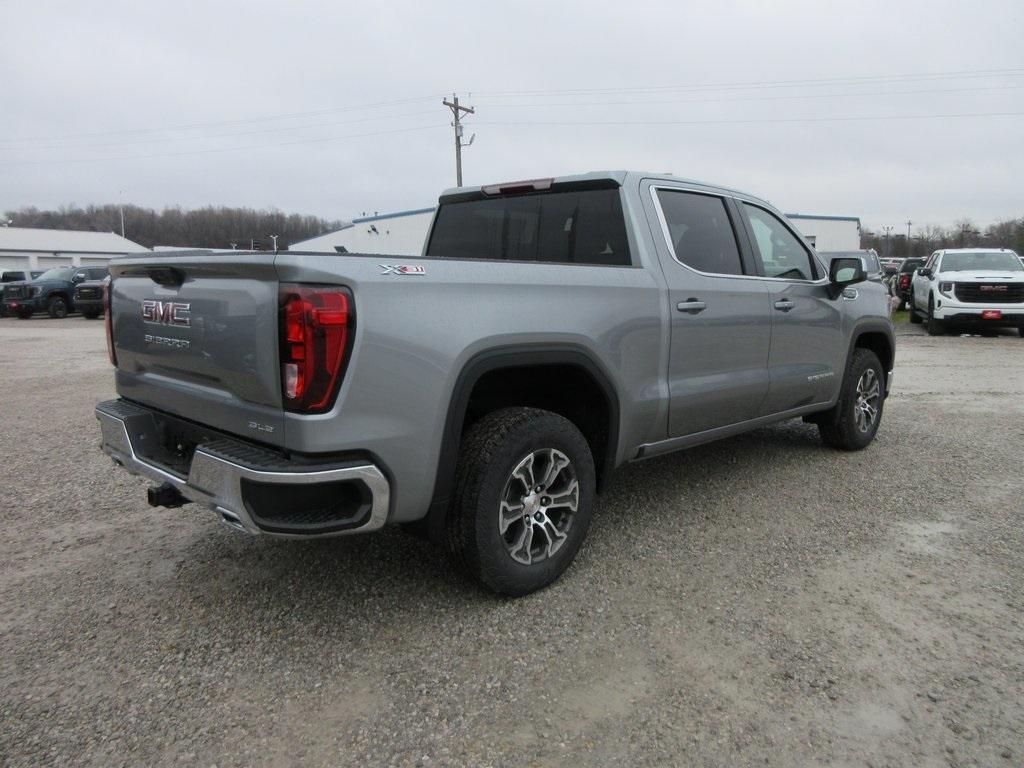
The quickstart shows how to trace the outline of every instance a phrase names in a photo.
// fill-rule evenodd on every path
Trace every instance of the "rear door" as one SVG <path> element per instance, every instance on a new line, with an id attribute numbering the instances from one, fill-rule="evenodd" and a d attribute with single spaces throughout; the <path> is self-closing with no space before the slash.
<path id="1" fill-rule="evenodd" d="M 829 401 L 843 374 L 847 349 L 844 339 L 842 302 L 849 300 L 842 295 L 831 298 L 826 274 L 801 237 L 773 211 L 749 202 L 740 202 L 739 207 L 770 296 L 772 339 L 768 364 L 770 384 L 762 411 L 764 415 L 775 414 L 805 406 Z"/>
<path id="2" fill-rule="evenodd" d="M 771 329 L 768 291 L 762 280 L 757 277 L 732 203 L 727 198 L 696 188 L 658 183 L 646 187 L 642 196 L 655 225 L 655 240 L 669 290 L 671 324 L 668 381 L 670 390 L 669 437 L 684 436 L 738 423 L 756 417 L 768 389 L 768 357 Z"/>
<path id="3" fill-rule="evenodd" d="M 278 340 L 278 282 L 274 265 L 274 254 L 202 254 L 182 256 L 128 258 L 112 264 L 112 315 L 117 365 L 118 392 L 124 397 L 176 415 L 197 420 L 216 428 L 278 446 L 284 443 Z"/>

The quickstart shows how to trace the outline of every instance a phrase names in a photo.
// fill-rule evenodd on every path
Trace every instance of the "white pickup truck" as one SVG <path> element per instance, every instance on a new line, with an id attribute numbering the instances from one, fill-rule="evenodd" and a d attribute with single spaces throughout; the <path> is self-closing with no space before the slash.
<path id="1" fill-rule="evenodd" d="M 926 323 L 928 335 L 941 335 L 950 326 L 982 328 L 1016 327 L 1020 336 L 1024 338 L 1024 265 L 1014 251 L 1006 249 L 974 249 L 947 249 L 934 252 L 915 274 L 911 283 L 910 318 L 912 323 Z"/>

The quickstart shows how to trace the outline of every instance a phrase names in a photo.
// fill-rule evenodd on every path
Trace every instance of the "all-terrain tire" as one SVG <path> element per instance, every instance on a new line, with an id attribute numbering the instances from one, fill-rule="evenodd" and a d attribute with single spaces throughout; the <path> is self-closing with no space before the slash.
<path id="1" fill-rule="evenodd" d="M 821 437 L 825 444 L 838 449 L 850 451 L 861 450 L 871 443 L 874 438 L 882 418 L 885 395 L 885 372 L 879 359 L 873 351 L 863 348 L 855 348 L 847 364 L 839 400 L 831 410 L 822 414 L 818 426 Z M 876 411 L 870 425 L 865 430 L 856 413 L 861 408 L 858 386 L 864 380 L 867 371 L 872 371 L 874 379 L 878 386 L 877 398 L 873 401 Z"/>
<path id="2" fill-rule="evenodd" d="M 945 332 L 945 324 L 940 320 L 934 319 L 934 306 L 933 299 L 929 299 L 928 311 L 926 319 L 926 330 L 929 336 L 942 336 Z"/>
<path id="3" fill-rule="evenodd" d="M 82 314 L 84 318 L 90 320 L 94 320 L 100 318 L 101 312 L 97 310 L 83 310 Z"/>
<path id="4" fill-rule="evenodd" d="M 26 320 L 31 318 L 35 312 L 31 309 L 17 309 L 16 312 L 18 318 L 22 320 Z"/>
<path id="5" fill-rule="evenodd" d="M 61 296 L 57 295 L 50 298 L 47 304 L 47 311 L 50 317 L 56 319 L 61 319 L 66 318 L 69 313 L 69 307 L 67 301 Z"/>
<path id="6" fill-rule="evenodd" d="M 922 319 L 917 310 L 915 304 L 915 298 L 912 292 L 908 301 L 909 313 L 909 321 L 914 324 L 918 324 L 922 323 Z"/>
<path id="7" fill-rule="evenodd" d="M 516 407 L 497 410 L 487 415 L 469 429 L 460 447 L 453 497 L 445 522 L 445 545 L 455 566 L 487 588 L 499 594 L 513 596 L 524 595 L 544 587 L 556 580 L 570 564 L 584 539 L 590 524 L 595 487 L 594 461 L 587 441 L 574 424 L 558 414 L 534 408 Z M 502 502 L 510 491 L 515 495 L 521 493 L 512 474 L 527 456 L 555 452 L 570 462 L 569 469 L 558 475 L 550 485 L 551 493 L 562 493 L 554 487 L 564 478 L 574 476 L 577 484 L 576 509 L 556 551 L 548 555 L 541 551 L 536 562 L 525 564 L 514 558 L 505 537 L 515 532 L 511 525 L 503 535 L 498 524 L 502 517 Z M 536 532 L 538 545 L 551 539 Z M 521 522 L 517 519 L 513 525 L 532 526 L 533 522 Z"/>

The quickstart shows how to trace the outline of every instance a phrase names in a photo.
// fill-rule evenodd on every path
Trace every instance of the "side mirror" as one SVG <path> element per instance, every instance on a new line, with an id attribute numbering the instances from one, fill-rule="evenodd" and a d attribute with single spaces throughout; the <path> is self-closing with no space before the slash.
<path id="1" fill-rule="evenodd" d="M 80 274 L 77 274 L 73 276 L 72 281 L 74 283 L 79 283 L 85 281 L 85 276 Z"/>
<path id="2" fill-rule="evenodd" d="M 830 265 L 829 276 L 830 283 L 837 287 L 844 287 L 848 285 L 861 282 L 867 278 L 862 261 L 858 258 L 848 257 L 841 257 L 833 260 Z"/>
<path id="3" fill-rule="evenodd" d="M 918 274 L 924 277 L 931 278 L 933 273 L 931 269 L 922 267 L 918 269 Z"/>

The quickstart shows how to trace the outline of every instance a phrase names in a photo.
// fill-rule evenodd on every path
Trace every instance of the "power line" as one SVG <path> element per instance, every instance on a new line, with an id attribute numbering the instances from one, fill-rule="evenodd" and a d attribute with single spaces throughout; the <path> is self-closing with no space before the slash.
<path id="1" fill-rule="evenodd" d="M 1024 112 L 992 112 L 987 113 L 934 114 L 926 115 L 891 115 L 869 116 L 778 118 L 683 120 L 651 121 L 480 121 L 480 125 L 513 126 L 599 126 L 604 125 L 627 126 L 680 125 L 743 124 L 768 123 L 799 123 L 896 120 L 972 118 L 995 117 L 1024 116 Z"/>
<path id="2" fill-rule="evenodd" d="M 698 103 L 727 103 L 815 99 L 913 95 L 947 93 L 979 93 L 985 91 L 1024 89 L 1024 83 L 1015 85 L 989 86 L 948 89 L 929 89 L 890 91 L 816 94 L 803 94 L 760 96 L 749 96 L 685 99 L 627 100 L 552 103 L 506 104 L 494 104 L 485 102 L 479 105 L 497 109 L 543 108 L 547 109 L 588 106 L 659 105 L 689 104 Z"/>
<path id="3" fill-rule="evenodd" d="M 43 160 L 9 161 L 0 163 L 0 167 L 24 165 L 43 165 L 96 162 L 109 162 L 125 160 L 135 160 L 155 158 L 210 154 L 222 152 L 238 151 L 318 143 L 324 143 L 348 139 L 402 133 L 448 127 L 446 123 L 428 125 L 338 136 L 282 142 L 205 149 L 141 155 L 128 155 L 112 157 L 65 159 Z"/>
<path id="4" fill-rule="evenodd" d="M 890 75 L 853 76 L 830 78 L 766 81 L 741 81 L 695 84 L 591 88 L 522 90 L 516 91 L 497 91 L 475 90 L 471 93 L 484 96 L 511 97 L 542 95 L 563 96 L 573 94 L 586 94 L 701 90 L 778 88 L 834 84 L 849 84 L 954 79 L 983 78 L 1001 76 L 1018 76 L 1024 73 L 1024 66 L 1003 69 L 971 70 Z"/>
<path id="5" fill-rule="evenodd" d="M 69 149 L 74 150 L 115 146 L 122 146 L 183 141 L 193 141 L 214 140 L 241 136 L 329 127 L 375 121 L 428 115 L 436 113 L 432 110 L 390 115 L 383 115 L 349 120 L 276 127 L 229 133 L 207 135 L 158 137 L 125 141 L 118 141 L 84 144 L 61 144 L 26 147 L 0 147 L 0 151 L 39 151 L 57 149 Z"/>
<path id="6" fill-rule="evenodd" d="M 304 112 L 285 113 L 208 122 L 162 126 L 151 126 L 72 134 L 66 134 L 37 137 L 10 137 L 0 138 L 0 141 L 10 142 L 21 141 L 46 141 L 68 139 L 91 138 L 124 134 L 162 132 L 218 127 L 318 116 L 329 114 L 387 107 L 412 103 L 433 101 L 438 95 L 431 95 L 357 105 L 350 105 Z"/>

